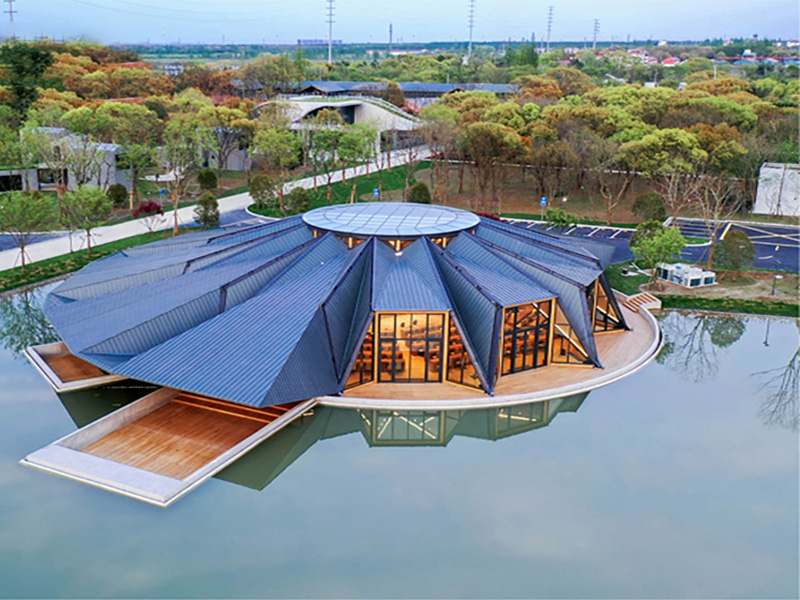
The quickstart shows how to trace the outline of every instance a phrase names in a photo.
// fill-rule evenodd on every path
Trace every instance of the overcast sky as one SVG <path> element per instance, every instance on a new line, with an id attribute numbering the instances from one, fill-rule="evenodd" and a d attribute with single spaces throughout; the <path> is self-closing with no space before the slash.
<path id="1" fill-rule="evenodd" d="M 0 36 L 71 38 L 83 37 L 106 43 L 163 42 L 296 43 L 298 38 L 327 38 L 326 0 L 14 0 L 15 15 L 14 29 L 4 13 Z M 546 36 L 547 5 L 554 5 L 552 41 L 592 39 L 593 19 L 600 19 L 600 40 L 663 39 L 674 40 L 753 36 L 789 39 L 798 39 L 798 4 L 796 0 L 663 0 L 650 2 L 639 0 L 546 0 L 540 3 L 529 0 L 475 0 L 474 40 L 482 41 L 529 38 L 534 31 L 538 40 Z M 334 38 L 349 42 L 388 42 L 389 23 L 393 23 L 394 41 L 414 42 L 467 40 L 469 0 L 335 0 Z M 7 10 L 7 0 L 2 0 L 2 9 Z"/>

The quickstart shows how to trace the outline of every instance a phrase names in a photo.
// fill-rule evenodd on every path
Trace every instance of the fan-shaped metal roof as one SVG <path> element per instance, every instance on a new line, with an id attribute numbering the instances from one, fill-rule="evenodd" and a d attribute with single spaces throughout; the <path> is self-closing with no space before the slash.
<path id="1" fill-rule="evenodd" d="M 375 311 L 450 312 L 485 390 L 491 394 L 497 377 L 498 345 L 504 307 L 556 297 L 594 363 L 598 364 L 586 298 L 586 286 L 599 278 L 608 292 L 597 256 L 569 240 L 478 218 L 473 214 L 447 207 L 394 203 L 333 206 L 258 226 L 193 233 L 124 251 L 92 263 L 57 287 L 44 303 L 47 316 L 74 354 L 115 374 L 250 405 L 263 406 L 342 392 Z M 399 252 L 387 243 L 399 239 L 412 240 Z M 430 240 L 445 236 L 453 238 L 444 249 Z M 344 241 L 349 237 L 368 238 L 352 248 Z"/>

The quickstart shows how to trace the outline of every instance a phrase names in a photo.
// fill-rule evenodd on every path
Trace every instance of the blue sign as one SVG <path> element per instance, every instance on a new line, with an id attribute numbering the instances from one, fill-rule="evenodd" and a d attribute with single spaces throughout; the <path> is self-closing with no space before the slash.
<path id="1" fill-rule="evenodd" d="M 164 195 L 166 194 L 166 190 L 167 189 L 163 188 L 159 190 L 158 194 L 160 195 Z"/>
<path id="2" fill-rule="evenodd" d="M 540 206 L 545 207 L 546 207 L 548 202 L 547 197 L 543 196 L 540 199 Z"/>
<path id="3" fill-rule="evenodd" d="M 379 188 L 374 188 L 373 191 L 373 195 L 375 198 L 379 198 L 380 194 L 380 192 Z"/>

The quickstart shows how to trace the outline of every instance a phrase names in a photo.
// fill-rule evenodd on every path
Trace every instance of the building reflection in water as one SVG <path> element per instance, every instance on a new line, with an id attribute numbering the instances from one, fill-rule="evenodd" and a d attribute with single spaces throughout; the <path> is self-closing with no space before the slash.
<path id="1" fill-rule="evenodd" d="M 441 411 L 369 410 L 346 409 L 318 406 L 310 414 L 291 423 L 234 463 L 215 475 L 219 479 L 258 490 L 266 487 L 316 443 L 344 435 L 360 432 L 369 446 L 446 446 L 453 437 L 462 436 L 492 440 L 498 440 L 547 426 L 560 412 L 577 412 L 588 393 L 548 401 L 488 409 Z M 150 392 L 151 387 L 127 388 L 120 386 L 101 388 L 60 394 L 59 398 L 78 428 L 108 414 Z"/>

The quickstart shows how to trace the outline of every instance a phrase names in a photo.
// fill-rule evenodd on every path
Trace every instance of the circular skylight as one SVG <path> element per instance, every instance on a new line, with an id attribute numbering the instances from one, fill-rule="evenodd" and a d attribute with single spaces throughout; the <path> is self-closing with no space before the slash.
<path id="1" fill-rule="evenodd" d="M 447 236 L 477 226 L 481 220 L 475 214 L 454 208 L 411 203 L 383 202 L 339 205 L 324 207 L 307 212 L 302 217 L 305 223 L 315 229 L 359 237 L 373 236 L 402 239 L 423 236 Z"/>

